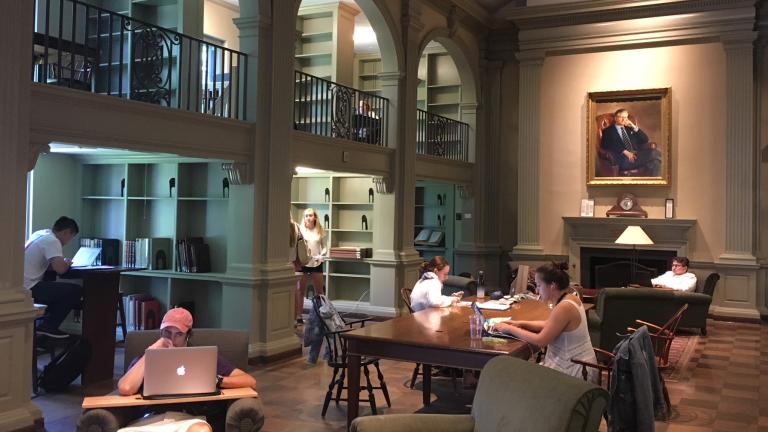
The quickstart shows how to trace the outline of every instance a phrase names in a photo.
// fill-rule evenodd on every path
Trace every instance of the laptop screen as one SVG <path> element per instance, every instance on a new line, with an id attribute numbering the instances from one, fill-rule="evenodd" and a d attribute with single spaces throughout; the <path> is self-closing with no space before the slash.
<path id="1" fill-rule="evenodd" d="M 187 347 L 148 349 L 145 352 L 145 374 L 142 394 L 144 398 L 159 397 L 176 397 L 205 395 L 217 393 L 216 382 L 217 360 L 218 354 L 216 346 L 201 346 L 199 347 Z"/>

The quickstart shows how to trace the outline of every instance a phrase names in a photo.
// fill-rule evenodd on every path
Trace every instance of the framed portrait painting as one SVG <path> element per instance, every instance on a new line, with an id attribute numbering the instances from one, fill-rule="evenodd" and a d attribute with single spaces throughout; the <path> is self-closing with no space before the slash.
<path id="1" fill-rule="evenodd" d="M 666 185 L 670 184 L 671 108 L 670 88 L 592 92 L 588 93 L 587 110 L 587 185 Z"/>

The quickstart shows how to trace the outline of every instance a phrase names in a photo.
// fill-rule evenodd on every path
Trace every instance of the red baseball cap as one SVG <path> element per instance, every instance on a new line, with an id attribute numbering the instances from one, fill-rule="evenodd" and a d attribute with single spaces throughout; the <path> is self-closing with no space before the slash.
<path id="1" fill-rule="evenodd" d="M 193 318 L 189 311 L 180 307 L 169 309 L 163 318 L 160 328 L 161 329 L 172 326 L 177 328 L 184 333 L 188 332 L 193 325 Z"/>

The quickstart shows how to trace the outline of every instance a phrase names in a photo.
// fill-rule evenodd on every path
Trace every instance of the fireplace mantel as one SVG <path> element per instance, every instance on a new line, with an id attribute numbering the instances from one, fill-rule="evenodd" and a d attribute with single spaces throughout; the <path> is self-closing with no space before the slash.
<path id="1" fill-rule="evenodd" d="M 568 254 L 572 275 L 576 280 L 580 280 L 581 256 L 581 247 L 631 249 L 631 246 L 616 244 L 614 242 L 628 225 L 639 225 L 655 243 L 651 245 L 642 245 L 641 249 L 666 250 L 674 250 L 678 256 L 686 256 L 688 247 L 688 232 L 696 223 L 696 219 L 661 219 L 641 218 L 563 217 L 565 225 L 565 234 L 568 241 Z"/>

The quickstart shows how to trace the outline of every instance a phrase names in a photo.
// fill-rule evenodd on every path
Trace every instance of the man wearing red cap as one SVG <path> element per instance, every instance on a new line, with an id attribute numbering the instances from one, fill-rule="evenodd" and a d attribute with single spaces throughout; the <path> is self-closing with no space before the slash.
<path id="1" fill-rule="evenodd" d="M 192 334 L 193 318 L 188 310 L 178 307 L 169 310 L 163 318 L 160 328 L 160 338 L 148 348 L 153 349 L 161 349 L 179 347 L 186 347 Z M 220 388 L 238 388 L 247 387 L 256 388 L 256 380 L 244 371 L 235 367 L 232 363 L 219 354 L 217 362 L 217 371 Z M 127 372 L 118 382 L 118 390 L 121 395 L 130 395 L 137 394 L 143 384 L 144 376 L 144 356 L 142 355 L 133 360 Z M 204 421 L 181 413 L 175 413 L 172 417 L 166 414 L 156 420 L 167 424 L 169 418 L 174 418 L 178 422 L 187 424 L 186 429 L 180 424 L 182 428 L 173 430 L 184 430 L 188 432 L 201 432 L 212 431 L 211 426 Z M 226 413 L 226 407 L 218 403 L 208 404 L 197 403 L 185 405 L 181 408 L 196 415 L 206 415 L 211 423 L 216 423 L 211 417 L 220 417 Z M 144 417 L 141 421 L 141 429 L 135 430 L 152 430 L 149 428 L 144 429 L 148 419 Z M 133 430 L 131 426 L 126 430 Z M 214 420 L 220 421 L 221 417 Z"/>

